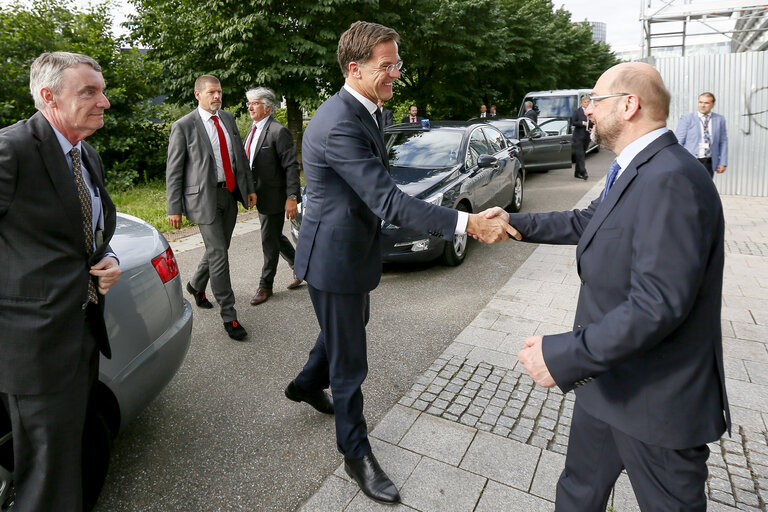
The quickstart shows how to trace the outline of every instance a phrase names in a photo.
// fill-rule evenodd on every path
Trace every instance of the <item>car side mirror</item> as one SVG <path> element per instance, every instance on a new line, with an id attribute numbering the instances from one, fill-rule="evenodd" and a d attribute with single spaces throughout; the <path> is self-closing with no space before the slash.
<path id="1" fill-rule="evenodd" d="M 477 162 L 479 168 L 486 168 L 491 167 L 497 164 L 497 159 L 491 155 L 483 154 L 478 157 Z"/>
<path id="2" fill-rule="evenodd" d="M 532 131 L 530 137 L 534 139 L 536 139 L 540 138 L 544 136 L 544 132 L 540 129 L 537 128 Z"/>

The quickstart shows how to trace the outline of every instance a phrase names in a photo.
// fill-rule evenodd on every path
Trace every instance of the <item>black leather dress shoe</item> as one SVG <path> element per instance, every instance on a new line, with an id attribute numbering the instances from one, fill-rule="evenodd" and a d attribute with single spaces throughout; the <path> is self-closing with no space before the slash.
<path id="1" fill-rule="evenodd" d="M 586 181 L 588 178 L 588 174 L 586 173 L 582 174 L 576 174 L 573 176 L 577 179 L 581 179 Z"/>
<path id="2" fill-rule="evenodd" d="M 294 381 L 291 381 L 285 390 L 285 396 L 289 399 L 295 402 L 306 402 L 318 411 L 325 414 L 334 414 L 334 408 L 332 398 L 323 390 L 307 392 L 303 390 L 296 385 Z"/>
<path id="3" fill-rule="evenodd" d="M 199 292 L 188 282 L 186 286 L 187 291 L 192 295 L 194 299 L 197 306 L 201 308 L 208 309 L 214 308 L 212 304 L 206 297 L 204 292 Z"/>
<path id="4" fill-rule="evenodd" d="M 243 341 L 247 336 L 247 332 L 244 328 L 239 322 L 235 320 L 236 321 L 224 322 L 224 326 L 230 338 L 231 338 L 237 341 Z"/>
<path id="5" fill-rule="evenodd" d="M 303 280 L 299 279 L 294 273 L 293 280 L 287 287 L 287 289 L 292 290 L 297 288 L 302 285 Z"/>
<path id="6" fill-rule="evenodd" d="M 345 471 L 359 486 L 363 493 L 373 500 L 380 503 L 387 504 L 394 504 L 400 502 L 400 496 L 396 487 L 379 465 L 372 452 L 361 459 L 353 459 L 345 457 Z"/>

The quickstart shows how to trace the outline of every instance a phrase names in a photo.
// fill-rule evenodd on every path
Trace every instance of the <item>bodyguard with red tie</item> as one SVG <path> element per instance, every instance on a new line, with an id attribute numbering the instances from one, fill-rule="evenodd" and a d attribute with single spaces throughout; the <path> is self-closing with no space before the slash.
<path id="1" fill-rule="evenodd" d="M 168 221 L 175 229 L 180 228 L 182 212 L 190 220 L 198 224 L 206 249 L 195 273 L 187 285 L 188 292 L 192 294 L 198 307 L 213 308 L 205 292 L 209 279 L 214 296 L 220 307 L 225 329 L 231 338 L 240 341 L 246 338 L 247 332 L 238 321 L 229 272 L 228 250 L 237 215 L 237 200 L 249 209 L 256 204 L 256 196 L 241 138 L 232 115 L 222 109 L 222 89 L 219 80 L 211 75 L 202 75 L 196 80 L 194 93 L 199 107 L 174 123 L 170 132 L 166 173 Z"/>

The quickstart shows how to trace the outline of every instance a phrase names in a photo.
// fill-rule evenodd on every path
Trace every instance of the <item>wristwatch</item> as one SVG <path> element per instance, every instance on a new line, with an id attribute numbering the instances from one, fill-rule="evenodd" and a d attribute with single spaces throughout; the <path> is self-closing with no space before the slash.
<path id="1" fill-rule="evenodd" d="M 292 194 L 288 196 L 289 201 L 290 200 L 295 201 L 297 200 L 297 196 L 296 194 Z"/>

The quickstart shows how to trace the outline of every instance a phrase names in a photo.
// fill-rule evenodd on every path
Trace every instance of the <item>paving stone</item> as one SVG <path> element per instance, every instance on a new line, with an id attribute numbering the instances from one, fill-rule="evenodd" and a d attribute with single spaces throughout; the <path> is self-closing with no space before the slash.
<path id="1" fill-rule="evenodd" d="M 543 450 L 547 449 L 549 443 L 547 439 L 539 435 L 533 435 L 528 442 L 529 445 L 537 447 Z"/>
<path id="2" fill-rule="evenodd" d="M 465 512 L 474 509 L 486 483 L 486 479 L 482 477 L 438 461 L 427 458 L 423 458 L 401 489 L 401 497 L 404 504 L 422 512 Z"/>
<path id="3" fill-rule="evenodd" d="M 559 454 L 566 455 L 567 453 L 567 445 L 557 444 L 551 444 L 548 449 Z"/>
<path id="4" fill-rule="evenodd" d="M 481 421 L 478 422 L 475 427 L 479 430 L 487 432 L 490 432 L 493 428 L 493 424 L 489 423 L 483 423 L 481 417 Z"/>
<path id="5" fill-rule="evenodd" d="M 731 474 L 731 481 L 736 491 L 737 490 L 749 490 L 754 491 L 754 485 L 753 481 L 749 478 L 745 478 L 737 475 Z"/>
<path id="6" fill-rule="evenodd" d="M 460 467 L 494 480 L 525 491 L 529 489 L 541 450 L 496 435 L 478 432 L 461 463 Z"/>
<path id="7" fill-rule="evenodd" d="M 399 442 L 418 417 L 420 413 L 411 408 L 395 405 L 376 426 L 371 435 L 385 441 L 395 444 Z"/>
<path id="8" fill-rule="evenodd" d="M 508 416 L 500 416 L 496 424 L 504 427 L 511 428 L 515 425 L 516 421 L 515 419 Z"/>
<path id="9" fill-rule="evenodd" d="M 379 504 L 373 501 L 361 492 L 360 491 L 344 510 L 344 512 L 385 512 L 394 510 L 406 512 L 418 512 L 418 511 L 401 503 L 395 506 Z"/>
<path id="10" fill-rule="evenodd" d="M 613 510 L 621 512 L 640 512 L 640 510 L 630 482 L 625 472 L 622 472 L 616 482 L 614 487 L 613 498 Z"/>
<path id="11" fill-rule="evenodd" d="M 729 480 L 725 480 L 720 478 L 714 478 L 710 477 L 708 483 L 711 490 L 716 490 L 729 493 L 732 493 L 732 487 Z"/>
<path id="12" fill-rule="evenodd" d="M 768 385 L 768 363 L 757 362 L 753 361 L 744 361 L 750 381 L 757 384 Z"/>
<path id="13" fill-rule="evenodd" d="M 749 469 L 733 465 L 728 465 L 728 472 L 733 476 L 738 476 L 747 479 L 751 481 L 752 477 L 751 473 Z"/>
<path id="14" fill-rule="evenodd" d="M 531 430 L 533 429 L 535 425 L 534 420 L 526 418 L 521 418 L 517 421 L 519 425 L 528 429 Z"/>
<path id="15" fill-rule="evenodd" d="M 459 404 L 455 403 L 451 405 L 450 405 L 447 410 L 446 412 L 452 415 L 460 416 L 465 410 L 466 406 Z"/>
<path id="16" fill-rule="evenodd" d="M 734 491 L 734 496 L 738 504 L 745 504 L 754 507 L 758 507 L 760 504 L 759 499 L 757 495 L 754 491 L 749 491 L 737 488 Z"/>
<path id="17" fill-rule="evenodd" d="M 554 503 L 531 495 L 510 487 L 493 481 L 489 481 L 476 508 L 473 510 L 476 512 L 496 512 L 504 510 L 511 510 L 510 507 L 513 503 L 514 510 L 530 512 L 549 512 L 554 511 Z"/>
<path id="18" fill-rule="evenodd" d="M 399 446 L 450 464 L 458 464 L 475 435 L 475 430 L 466 426 L 428 415 L 421 415 L 414 423 L 410 429 L 400 442 Z"/>
<path id="19" fill-rule="evenodd" d="M 461 385 L 453 382 L 451 382 L 445 387 L 445 391 L 448 392 L 454 393 L 458 393 L 461 391 L 462 387 Z"/>
<path id="20" fill-rule="evenodd" d="M 488 398 L 484 398 L 478 395 L 474 398 L 473 403 L 472 401 L 473 406 L 479 407 L 484 409 L 489 405 L 490 401 Z"/>
<path id="21" fill-rule="evenodd" d="M 465 389 L 476 390 L 478 390 L 480 388 L 480 384 L 478 382 L 470 380 L 465 386 Z"/>
<path id="22" fill-rule="evenodd" d="M 503 390 L 499 387 L 494 397 L 499 400 L 501 400 L 505 402 L 509 399 L 511 395 L 510 391 Z"/>
<path id="23" fill-rule="evenodd" d="M 476 392 L 473 390 L 466 387 L 459 392 L 460 396 L 465 396 L 471 398 L 475 397 Z"/>
<path id="24" fill-rule="evenodd" d="M 535 434 L 549 441 L 551 441 L 555 436 L 554 432 L 548 430 L 542 429 L 537 429 Z"/>
<path id="25" fill-rule="evenodd" d="M 525 440 L 526 441 L 529 439 L 532 433 L 532 430 L 521 425 L 517 425 L 517 426 L 513 428 L 512 433 L 516 438 Z"/>
<path id="26" fill-rule="evenodd" d="M 398 402 L 398 404 L 408 407 L 412 406 L 415 400 L 412 398 L 402 397 Z"/>
<path id="27" fill-rule="evenodd" d="M 325 481 L 318 491 L 299 509 L 302 512 L 327 512 L 333 510 L 343 510 L 352 500 L 359 491 L 357 484 L 344 480 L 331 474 Z"/>
<path id="28" fill-rule="evenodd" d="M 472 400 L 468 397 L 463 395 L 459 395 L 454 399 L 454 403 L 457 404 L 461 405 L 466 406 L 470 404 Z"/>
<path id="29" fill-rule="evenodd" d="M 471 427 L 475 426 L 477 422 L 480 419 L 476 416 L 471 415 L 466 413 L 462 415 L 460 419 L 460 423 Z"/>
<path id="30" fill-rule="evenodd" d="M 437 395 L 438 394 L 443 390 L 443 388 L 434 384 L 432 384 L 427 388 L 427 392 Z"/>
<path id="31" fill-rule="evenodd" d="M 531 494 L 544 498 L 550 501 L 555 501 L 556 484 L 565 466 L 565 456 L 561 454 L 548 451 L 542 451 L 538 463 L 532 482 L 530 490 Z"/>
<path id="32" fill-rule="evenodd" d="M 747 466 L 747 461 L 746 456 L 734 453 L 726 452 L 724 458 L 728 466 L 733 465 L 746 468 Z"/>
<path id="33" fill-rule="evenodd" d="M 545 417 L 542 417 L 538 419 L 538 426 L 546 429 L 552 431 L 555 429 L 556 425 L 556 421 L 553 420 Z"/>
<path id="34" fill-rule="evenodd" d="M 474 401 L 472 405 L 468 407 L 467 411 L 468 413 L 473 415 L 479 417 L 484 413 L 484 408 L 477 405 L 475 405 Z"/>
<path id="35" fill-rule="evenodd" d="M 416 400 L 412 405 L 412 407 L 420 411 L 424 411 L 429 405 L 429 403 L 425 401 L 421 400 Z"/>
<path id="36" fill-rule="evenodd" d="M 732 506 L 736 504 L 736 503 L 733 497 L 730 493 L 726 493 L 721 491 L 713 490 L 710 495 L 711 500 Z M 709 505 L 708 508 L 712 508 Z"/>

